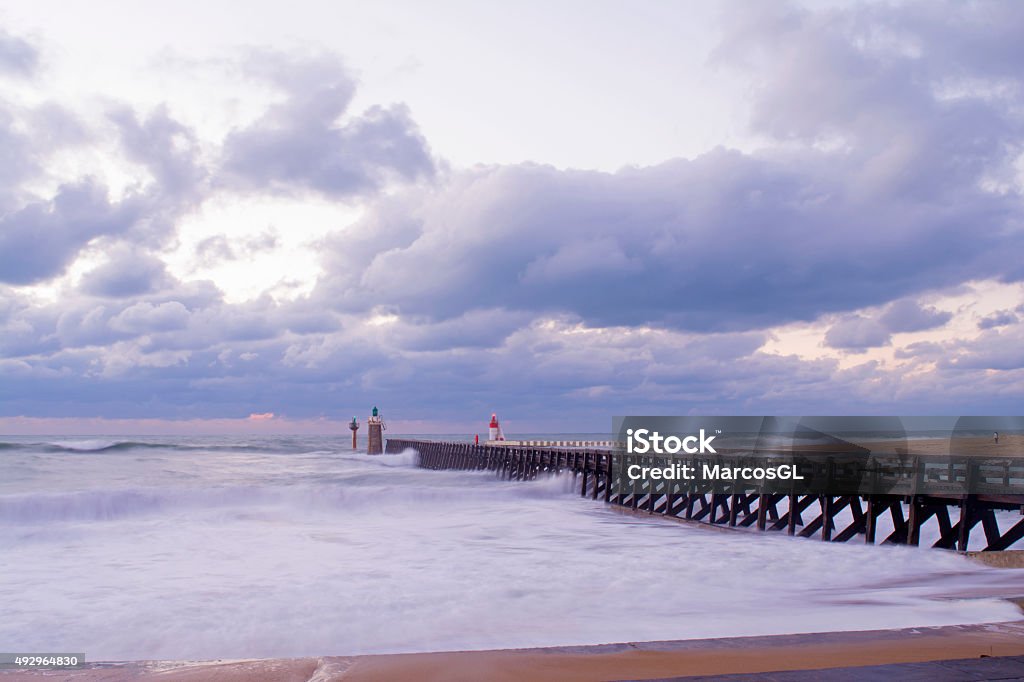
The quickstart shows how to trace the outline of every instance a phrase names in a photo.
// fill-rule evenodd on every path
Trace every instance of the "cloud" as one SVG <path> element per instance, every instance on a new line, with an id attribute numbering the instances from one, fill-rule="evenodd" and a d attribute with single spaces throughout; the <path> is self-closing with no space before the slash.
<path id="1" fill-rule="evenodd" d="M 100 235 L 124 235 L 145 213 L 143 203 L 137 196 L 115 203 L 109 201 L 105 188 L 90 180 L 61 186 L 52 199 L 34 201 L 16 211 L 0 216 L 0 282 L 15 284 L 29 284 L 45 280 L 62 273 L 81 248 Z"/>
<path id="2" fill-rule="evenodd" d="M 271 191 L 285 193 L 315 192 L 337 199 L 356 198 L 372 194 L 384 187 L 392 178 L 407 181 L 432 176 L 434 164 L 427 144 L 405 105 L 373 106 L 358 115 L 349 111 L 356 88 L 355 81 L 334 55 L 298 56 L 258 49 L 249 54 L 245 70 L 253 77 L 269 83 L 284 95 L 284 100 L 271 106 L 257 122 L 231 133 L 224 142 L 222 166 L 228 185 L 251 191 Z"/>
<path id="3" fill-rule="evenodd" d="M 125 106 L 117 107 L 108 114 L 120 133 L 121 145 L 127 159 L 140 164 L 149 170 L 161 196 L 179 202 L 183 200 L 196 201 L 204 195 L 202 186 L 207 174 L 205 168 L 200 164 L 198 142 L 194 133 L 190 128 L 171 117 L 166 105 L 159 105 L 144 120 L 140 120 L 136 112 Z"/>
<path id="4" fill-rule="evenodd" d="M 907 345 L 894 351 L 894 356 L 898 359 L 914 359 L 932 361 L 936 360 L 942 357 L 946 354 L 946 350 L 943 344 L 938 342 L 925 341 L 921 342 L 915 342 Z"/>
<path id="5" fill-rule="evenodd" d="M 831 326 L 825 334 L 825 344 L 830 347 L 855 352 L 861 352 L 870 348 L 888 345 L 891 341 L 890 331 L 879 321 L 858 315 L 842 318 Z"/>
<path id="6" fill-rule="evenodd" d="M 206 266 L 211 266 L 223 261 L 235 260 L 241 257 L 250 257 L 259 253 L 273 251 L 278 245 L 279 240 L 275 231 L 268 230 L 255 237 L 244 239 L 230 239 L 224 234 L 213 235 L 200 240 L 195 246 L 195 254 L 199 263 Z"/>
<path id="7" fill-rule="evenodd" d="M 37 180 L 45 174 L 45 168 L 54 152 L 72 150 L 85 142 L 89 136 L 83 125 L 73 113 L 53 102 L 45 102 L 33 107 L 20 106 L 0 99 L 0 213 L 16 210 L 24 204 L 28 194 L 21 187 L 27 182 Z"/>
<path id="8" fill-rule="evenodd" d="M 17 110 L 18 116 L 0 109 L 0 144 L 0 159 L 9 163 L 0 165 L 0 180 L 7 181 L 0 189 L 0 282 L 23 285 L 34 284 L 60 276 L 84 247 L 101 238 L 126 239 L 138 245 L 159 245 L 175 234 L 177 219 L 203 197 L 202 181 L 205 173 L 199 166 L 190 131 L 160 108 L 141 123 L 130 109 L 122 107 L 112 114 L 128 161 L 143 165 L 153 175 L 150 185 L 133 184 L 115 201 L 106 185 L 89 173 L 62 181 L 49 196 L 30 185 L 57 152 L 65 152 L 91 140 L 91 136 L 72 113 L 56 105 L 43 105 L 32 110 Z"/>
<path id="9" fill-rule="evenodd" d="M 1024 327 L 1018 325 L 1007 328 L 990 328 L 984 331 L 979 338 L 970 342 L 947 342 L 946 347 L 946 354 L 940 362 L 943 367 L 962 371 L 967 370 L 989 371 L 998 370 L 1010 372 L 1024 368 Z M 1005 379 L 1011 380 L 1012 376 Z"/>
<path id="10" fill-rule="evenodd" d="M 705 331 L 755 329 L 876 305 L 936 288 L 995 275 L 1014 265 L 1001 255 L 1024 246 L 1024 234 L 1011 230 L 966 231 L 962 226 L 977 220 L 1010 226 L 1018 199 L 978 194 L 973 201 L 947 206 L 933 196 L 849 195 L 847 174 L 859 172 L 844 157 L 822 152 L 750 156 L 721 149 L 694 159 L 610 173 L 559 170 L 530 164 L 470 170 L 460 174 L 445 190 L 386 199 L 352 229 L 325 242 L 324 276 L 318 292 L 325 304 L 350 312 L 386 304 L 406 315 L 446 318 L 493 307 L 547 314 L 575 314 L 591 325 L 644 324 Z M 938 324 L 944 314 L 919 310 L 912 324 Z"/>
<path id="11" fill-rule="evenodd" d="M 198 262 L 204 265 L 209 266 L 224 261 L 237 259 L 235 252 L 231 245 L 231 242 L 226 235 L 218 234 L 203 239 L 196 244 L 194 249 Z"/>
<path id="12" fill-rule="evenodd" d="M 990 12 L 975 5 L 943 3 L 941 13 L 912 4 L 808 10 L 770 5 L 729 13 L 718 61 L 756 70 L 752 130 L 771 142 L 752 154 L 719 149 L 693 159 L 611 173 L 562 170 L 530 164 L 472 169 L 456 175 L 438 192 L 413 190 L 377 205 L 356 228 L 328 241 L 320 295 L 324 303 L 351 313 L 384 304 L 404 315 L 446 319 L 497 306 L 537 314 L 574 314 L 590 325 L 651 325 L 696 331 L 756 329 L 874 306 L 975 279 L 1018 277 L 1019 263 L 1004 256 L 1024 249 L 1019 223 L 1023 209 L 1015 165 L 1024 133 L 1024 89 L 1007 61 L 1020 52 L 1006 24 L 1024 29 L 1021 11 Z M 890 332 L 931 329 L 949 320 L 949 314 L 907 302 L 895 303 L 882 320 Z M 953 61 L 942 55 L 949 35 L 962 33 L 964 51 L 983 50 L 989 57 Z M 884 342 L 883 330 L 864 335 L 863 343 Z M 1012 83 L 994 96 L 987 85 L 1007 79 Z M 981 47 L 990 32 L 994 43 Z"/>
<path id="13" fill-rule="evenodd" d="M 750 70 L 752 131 L 758 138 L 757 152 L 717 149 L 694 158 L 609 173 L 524 164 L 443 171 L 404 105 L 353 110 L 357 82 L 334 56 L 252 51 L 244 68 L 253 82 L 272 89 L 273 104 L 220 140 L 203 139 L 166 105 L 144 110 L 114 104 L 107 119 L 117 148 L 65 110 L 54 109 L 33 128 L 28 108 L 0 107 L 0 281 L 15 285 L 45 282 L 61 274 L 84 247 L 107 253 L 109 261 L 84 274 L 77 290 L 59 282 L 56 301 L 39 301 L 12 285 L 0 288 L 0 414 L 190 418 L 349 415 L 379 401 L 393 414 L 430 420 L 503 411 L 540 426 L 606 428 L 606 416 L 618 412 L 921 412 L 1004 411 L 1024 398 L 1024 344 L 1008 310 L 981 321 L 982 333 L 959 339 L 951 313 L 919 302 L 969 281 L 1011 281 L 1023 272 L 1012 257 L 1024 249 L 1019 161 L 1024 97 L 1019 72 L 1022 11 L 1012 5 L 904 3 L 806 9 L 759 5 L 728 13 L 717 63 Z M 210 198 L 248 194 L 308 196 L 365 207 L 362 218 L 318 243 L 324 272 L 311 296 L 280 303 L 268 295 L 243 303 L 227 304 L 212 281 L 175 281 L 159 259 L 187 213 Z M 48 195 L 41 188 L 55 149 L 82 143 L 130 168 L 131 183 L 116 193 L 84 169 Z M 820 358 L 765 351 L 777 328 L 796 321 L 828 326 Z M 249 240 L 207 233 L 194 251 L 206 266 L 278 247 L 274 234 Z M 895 334 L 934 330 L 936 338 L 892 350 L 899 362 L 858 361 L 856 352 L 891 344 Z"/>
<path id="14" fill-rule="evenodd" d="M 952 319 L 952 313 L 945 311 L 940 311 L 932 307 L 925 308 L 915 301 L 909 299 L 905 299 L 889 304 L 878 320 L 892 333 L 923 331 L 942 326 Z"/>
<path id="15" fill-rule="evenodd" d="M 981 319 L 978 323 L 978 328 L 984 330 L 1011 325 L 1017 323 L 1019 319 L 1014 313 L 1008 310 L 1001 310 Z"/>
<path id="16" fill-rule="evenodd" d="M 759 80 L 751 121 L 755 129 L 776 138 L 816 142 L 831 141 L 863 163 L 859 173 L 850 174 L 855 187 L 902 194 L 930 192 L 941 186 L 958 197 L 975 187 L 979 173 L 1008 173 L 1016 151 L 1006 143 L 1020 132 L 1021 121 L 1015 113 L 1021 94 L 1013 65 L 1022 53 L 1016 36 L 1024 27 L 1024 12 L 1015 7 L 1000 8 L 994 3 L 916 2 L 894 6 L 869 4 L 815 11 L 774 4 L 728 12 L 725 37 L 717 55 L 721 62 L 757 67 Z M 1005 96 L 991 96 L 993 85 L 1011 84 Z"/>
<path id="17" fill-rule="evenodd" d="M 21 182 L 39 171 L 39 164 L 33 152 L 32 141 L 23 131 L 18 129 L 18 121 L 10 109 L 0 106 L 0 184 L 0 209 L 9 209 L 15 200 L 16 189 Z"/>
<path id="18" fill-rule="evenodd" d="M 145 302 L 137 303 L 126 309 L 110 320 L 110 327 L 118 331 L 138 333 L 169 331 L 183 328 L 187 324 L 189 317 L 189 310 L 179 302 L 173 301 L 156 305 Z"/>
<path id="19" fill-rule="evenodd" d="M 39 65 L 39 54 L 36 48 L 30 43 L 22 38 L 10 34 L 0 28 L 0 75 L 11 75 L 21 77 L 26 77 L 34 75 Z"/>
<path id="20" fill-rule="evenodd" d="M 83 277 L 79 287 L 83 292 L 96 296 L 115 298 L 132 297 L 155 292 L 173 285 L 173 280 L 167 272 L 164 261 L 149 253 L 122 246 L 108 255 L 108 262 L 89 272 Z"/>

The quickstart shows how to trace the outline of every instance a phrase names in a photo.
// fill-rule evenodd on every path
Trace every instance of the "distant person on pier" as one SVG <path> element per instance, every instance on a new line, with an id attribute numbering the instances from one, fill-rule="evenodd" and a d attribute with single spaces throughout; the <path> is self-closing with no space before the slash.
<path id="1" fill-rule="evenodd" d="M 998 444 L 999 440 L 999 434 L 998 432 L 994 432 L 993 439 L 995 444 Z"/>

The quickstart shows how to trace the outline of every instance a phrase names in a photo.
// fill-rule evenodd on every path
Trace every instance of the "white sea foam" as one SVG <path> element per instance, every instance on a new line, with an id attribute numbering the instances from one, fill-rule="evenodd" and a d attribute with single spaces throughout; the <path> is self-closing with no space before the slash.
<path id="1" fill-rule="evenodd" d="M 330 441 L 192 442 L 109 449 L 86 456 L 37 448 L 5 449 L 0 455 L 6 476 L 0 483 L 0 641 L 7 650 L 81 650 L 91 659 L 264 657 L 533 646 L 999 621 L 1019 617 L 1015 606 L 977 594 L 1024 594 L 1024 572 L 1001 571 L 974 564 L 950 553 L 920 549 L 823 543 L 780 535 L 718 532 L 621 513 L 570 492 L 571 477 L 510 484 L 478 472 L 442 472 L 416 469 L 414 453 L 377 457 L 349 453 Z"/>
<path id="2" fill-rule="evenodd" d="M 109 440 L 93 439 L 77 440 L 66 439 L 52 442 L 45 443 L 53 448 L 71 451 L 91 452 L 104 450 L 116 445 L 119 441 Z"/>

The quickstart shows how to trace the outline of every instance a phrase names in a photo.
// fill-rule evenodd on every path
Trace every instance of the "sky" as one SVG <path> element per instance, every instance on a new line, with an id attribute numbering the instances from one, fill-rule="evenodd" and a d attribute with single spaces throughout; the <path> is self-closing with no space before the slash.
<path id="1" fill-rule="evenodd" d="M 378 404 L 396 432 L 475 432 L 497 410 L 508 433 L 606 431 L 614 414 L 1021 414 L 1024 380 L 1024 4 L 999 2 L 398 2 L 277 2 L 81 3 L 0 0 L 0 433 L 344 433 L 346 421 Z"/>

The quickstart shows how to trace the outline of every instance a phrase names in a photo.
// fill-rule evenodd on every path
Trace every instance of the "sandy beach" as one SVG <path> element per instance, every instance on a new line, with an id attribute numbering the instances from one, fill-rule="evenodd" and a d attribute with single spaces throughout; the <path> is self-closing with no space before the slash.
<path id="1" fill-rule="evenodd" d="M 827 669 L 903 663 L 1024 655 L 1024 621 L 979 625 L 658 642 L 628 643 L 572 647 L 237 661 L 97 663 L 81 670 L 36 672 L 0 671 L 0 681 L 56 679 L 84 682 L 120 682 L 130 680 L 160 680 L 164 682 L 314 682 L 386 680 L 455 681 L 495 680 L 499 682 L 521 680 L 578 682 Z"/>

